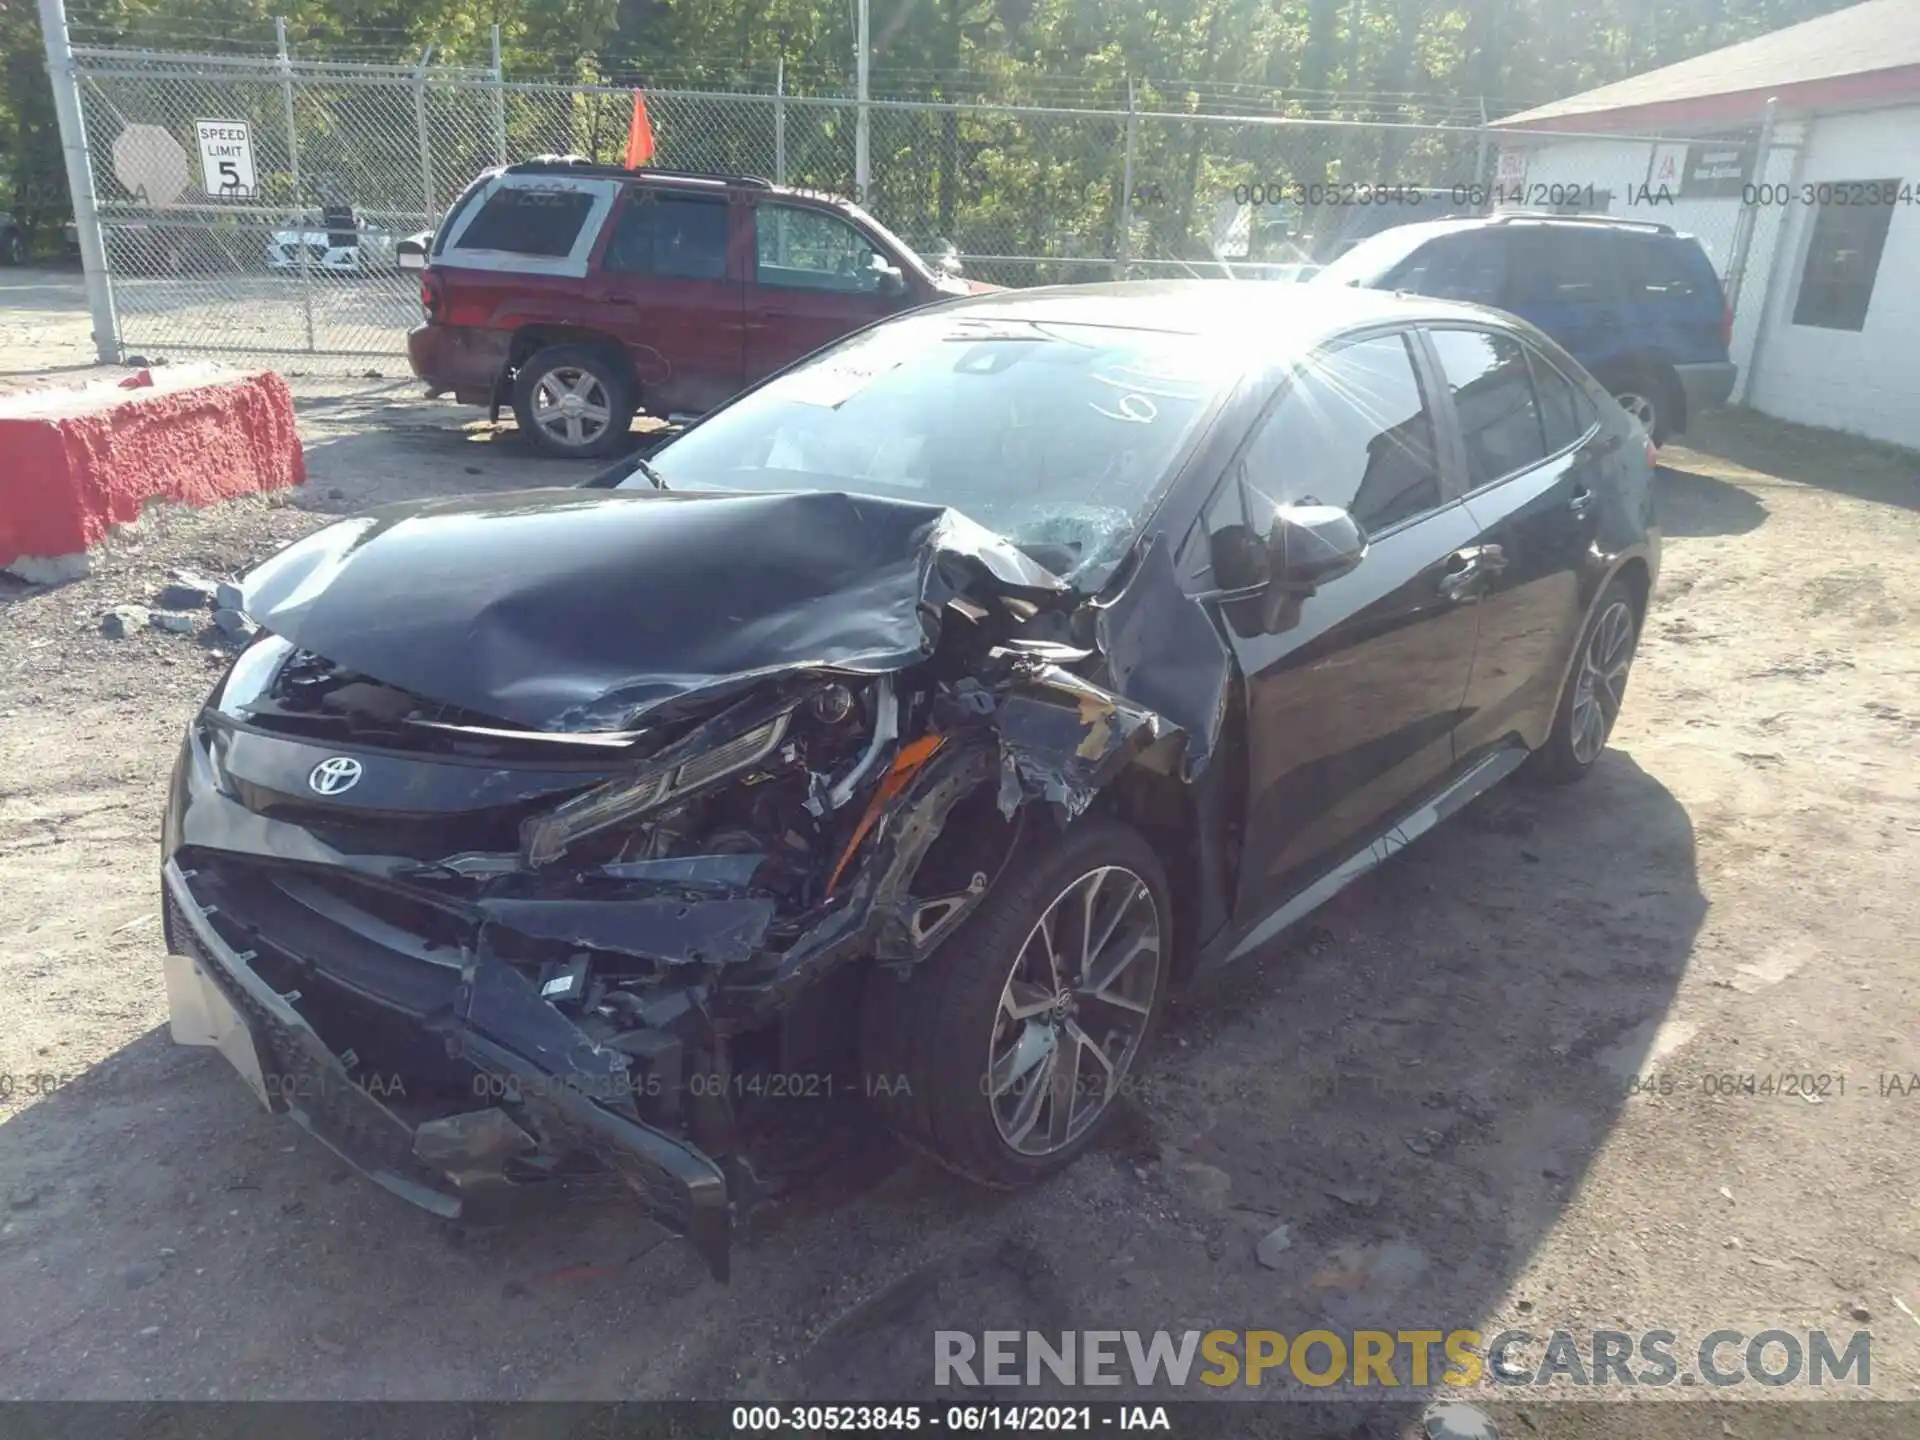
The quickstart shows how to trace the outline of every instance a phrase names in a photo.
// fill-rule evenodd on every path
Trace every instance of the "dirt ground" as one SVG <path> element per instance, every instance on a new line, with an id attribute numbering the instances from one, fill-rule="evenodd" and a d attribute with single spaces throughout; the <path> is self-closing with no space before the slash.
<path id="1" fill-rule="evenodd" d="M 1920 1095 L 1880 1092 L 1920 1066 L 1920 458 L 1739 413 L 1713 419 L 1664 457 L 1665 566 L 1615 746 L 1586 785 L 1551 793 L 1504 787 L 1358 885 L 1268 952 L 1181 999 L 1114 1138 L 1056 1181 L 1019 1196 L 979 1193 L 887 1148 L 821 1179 L 739 1246 L 730 1287 L 612 1198 L 484 1232 L 445 1225 L 360 1180 L 294 1127 L 263 1113 L 217 1054 L 172 1047 L 165 1030 L 156 845 L 164 788 L 181 729 L 224 662 L 189 636 L 102 637 L 101 611 L 149 597 L 170 566 L 228 573 L 333 516 L 399 497 L 566 482 L 574 475 L 394 381 L 296 382 L 312 478 L 300 493 L 153 515 L 104 548 L 90 577 L 55 589 L 0 589 L 0 1073 L 59 1077 L 0 1104 L 0 1397 L 907 1398 L 930 1393 L 934 1329 L 1482 1328 L 1675 1330 L 1681 1355 L 1711 1329 L 1872 1332 L 1872 1398 L 1920 1400 Z M 87 364 L 85 311 L 71 277 L 0 274 L 0 378 Z M 1722 1092 L 1717 1076 L 1843 1076 L 1822 1098 Z M 1283 1221 L 1293 1238 L 1277 1269 L 1255 1263 L 1255 1243 Z M 1517 1433 L 1572 1433 L 1543 1412 Z"/>

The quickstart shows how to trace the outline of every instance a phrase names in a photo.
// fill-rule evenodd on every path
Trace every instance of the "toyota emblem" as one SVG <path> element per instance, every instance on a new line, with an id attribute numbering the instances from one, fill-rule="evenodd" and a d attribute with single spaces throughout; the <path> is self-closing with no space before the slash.
<path id="1" fill-rule="evenodd" d="M 321 796 L 339 795 L 357 784 L 363 773 L 361 761 L 347 756 L 334 756 L 322 761 L 313 768 L 308 779 L 309 787 Z"/>

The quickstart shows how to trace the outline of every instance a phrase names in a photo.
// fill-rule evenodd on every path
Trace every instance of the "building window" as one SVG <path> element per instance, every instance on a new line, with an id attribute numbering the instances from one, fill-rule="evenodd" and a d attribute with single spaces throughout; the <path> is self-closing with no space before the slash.
<path id="1" fill-rule="evenodd" d="M 1889 203 L 1867 203 L 1867 198 L 1898 193 L 1902 183 L 1896 179 L 1865 182 L 1835 182 L 1816 186 L 1825 202 L 1818 205 L 1793 316 L 1796 325 L 1855 331 L 1863 329 L 1892 214 Z"/>

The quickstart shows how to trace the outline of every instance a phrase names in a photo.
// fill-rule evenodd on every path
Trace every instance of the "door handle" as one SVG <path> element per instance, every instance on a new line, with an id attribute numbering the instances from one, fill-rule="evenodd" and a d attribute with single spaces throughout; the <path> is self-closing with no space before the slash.
<path id="1" fill-rule="evenodd" d="M 1583 485 L 1575 491 L 1568 503 L 1568 507 L 1574 518 L 1584 518 L 1593 510 L 1597 498 L 1594 492 Z"/>
<path id="2" fill-rule="evenodd" d="M 1504 569 L 1507 563 L 1501 546 L 1490 544 L 1460 549 L 1448 557 L 1448 567 L 1440 577 L 1437 588 L 1443 598 L 1456 601 L 1471 598 L 1480 581 Z"/>

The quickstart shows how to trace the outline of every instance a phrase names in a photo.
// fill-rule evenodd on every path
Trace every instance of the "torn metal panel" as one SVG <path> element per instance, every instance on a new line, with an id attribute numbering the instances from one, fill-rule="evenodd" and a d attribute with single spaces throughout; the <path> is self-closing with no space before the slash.
<path id="1" fill-rule="evenodd" d="M 1230 706 L 1234 657 L 1210 612 L 1179 584 L 1169 543 L 1162 534 L 1151 542 L 1122 593 L 1099 610 L 1097 633 L 1114 689 L 1167 718 L 1186 733 L 1185 763 L 1187 779 L 1197 775 L 1215 753 Z"/>
<path id="2" fill-rule="evenodd" d="M 303 649 L 440 702 L 540 730 L 619 731 L 643 715 L 698 697 L 720 697 L 802 670 L 886 675 L 930 656 L 947 600 L 969 596 L 985 605 L 1058 603 L 1071 594 L 1068 584 L 1001 538 L 951 509 L 840 493 L 704 496 L 686 493 L 545 490 L 390 506 L 328 527 L 286 548 L 252 572 L 244 585 L 249 613 L 269 630 Z"/>
<path id="3" fill-rule="evenodd" d="M 1000 807 L 1008 816 L 1028 798 L 1059 804 L 1067 817 L 1078 816 L 1126 765 L 1156 743 L 1184 744 L 1185 733 L 1154 711 L 1050 664 L 1024 671 L 997 700 L 992 719 L 1002 753 Z"/>

